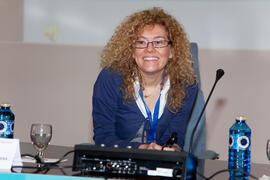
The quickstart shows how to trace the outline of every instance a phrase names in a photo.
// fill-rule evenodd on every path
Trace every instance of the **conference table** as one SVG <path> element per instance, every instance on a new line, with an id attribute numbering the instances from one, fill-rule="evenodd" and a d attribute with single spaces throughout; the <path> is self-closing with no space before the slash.
<path id="1" fill-rule="evenodd" d="M 226 169 L 227 167 L 227 161 L 219 160 L 204 160 L 204 161 L 199 162 L 204 164 L 204 170 L 203 174 L 205 177 L 209 177 L 219 170 Z M 63 156 L 66 152 L 73 150 L 74 147 L 63 146 L 53 145 L 49 145 L 49 146 L 45 151 L 44 156 L 48 158 L 59 158 Z M 266 175 L 270 176 L 270 162 L 269 164 L 265 164 L 251 163 L 251 174 L 259 178 L 266 174 Z M 73 172 L 71 168 L 67 168 L 63 169 L 52 169 L 47 172 L 47 174 L 55 175 L 72 176 L 76 175 L 80 172 Z M 27 153 L 30 154 L 35 154 L 36 152 L 31 143 L 25 143 L 21 142 L 20 145 L 21 150 L 21 154 Z M 64 162 L 61 163 L 61 166 L 72 166 L 73 162 L 73 152 L 66 157 Z M 221 180 L 230 178 L 229 177 L 228 172 L 224 172 L 215 176 L 213 179 L 221 179 Z M 27 170 L 23 169 L 22 173 L 28 173 L 29 170 Z"/>

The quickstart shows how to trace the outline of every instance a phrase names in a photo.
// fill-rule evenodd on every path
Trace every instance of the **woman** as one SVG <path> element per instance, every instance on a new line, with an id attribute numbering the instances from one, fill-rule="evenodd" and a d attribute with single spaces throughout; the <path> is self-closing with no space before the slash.
<path id="1" fill-rule="evenodd" d="M 133 148 L 161 150 L 174 131 L 178 136 L 177 142 L 170 148 L 165 146 L 164 150 L 178 151 L 183 147 L 184 141 L 185 130 L 191 111 L 197 91 L 196 79 L 194 73 L 189 46 L 189 42 L 182 28 L 174 18 L 159 8 L 153 8 L 135 13 L 124 20 L 124 22 L 117 27 L 114 34 L 103 50 L 101 66 L 103 69 L 100 73 L 94 87 L 93 100 L 93 110 L 94 140 L 97 145 L 104 144 L 107 146 L 112 146 L 117 145 L 121 147 L 131 146 Z"/>

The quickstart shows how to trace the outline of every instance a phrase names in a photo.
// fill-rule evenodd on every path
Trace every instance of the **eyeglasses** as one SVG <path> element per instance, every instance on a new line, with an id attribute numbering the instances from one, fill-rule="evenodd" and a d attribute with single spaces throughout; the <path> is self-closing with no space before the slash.
<path id="1" fill-rule="evenodd" d="M 144 41 L 136 41 L 133 45 L 134 48 L 143 49 L 148 47 L 149 43 L 151 43 L 154 48 L 161 48 L 166 47 L 173 42 L 166 40 L 157 40 L 155 41 L 150 41 L 152 42 Z"/>

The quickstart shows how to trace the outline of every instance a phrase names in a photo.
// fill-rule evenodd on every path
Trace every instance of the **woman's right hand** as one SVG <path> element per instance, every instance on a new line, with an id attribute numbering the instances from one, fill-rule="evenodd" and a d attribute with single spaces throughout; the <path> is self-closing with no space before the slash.
<path id="1" fill-rule="evenodd" d="M 170 148 L 171 147 L 167 147 L 161 148 L 163 147 L 155 143 L 150 143 L 152 144 L 142 144 L 137 148 L 142 149 L 153 150 L 157 150 L 172 151 L 176 151 L 180 152 L 181 150 L 181 148 L 176 144 L 175 144 Z"/>
<path id="2" fill-rule="evenodd" d="M 155 143 L 151 143 L 149 144 L 142 144 L 137 148 L 141 149 L 154 150 L 161 150 L 162 148 L 163 147 Z"/>

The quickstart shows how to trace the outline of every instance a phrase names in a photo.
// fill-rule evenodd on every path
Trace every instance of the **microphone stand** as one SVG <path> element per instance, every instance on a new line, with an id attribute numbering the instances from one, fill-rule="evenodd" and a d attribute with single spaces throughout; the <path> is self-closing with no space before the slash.
<path id="1" fill-rule="evenodd" d="M 187 162 L 187 172 L 186 179 L 196 179 L 196 171 L 198 162 L 198 158 L 193 155 L 192 151 L 192 147 L 194 135 L 203 114 L 210 98 L 214 90 L 216 85 L 220 78 L 224 75 L 224 71 L 222 69 L 218 69 L 216 72 L 216 79 L 212 88 L 210 92 L 202 110 L 196 123 L 191 135 L 189 147 L 188 157 Z M 208 157 L 205 159 L 216 159 L 218 158 L 218 154 L 212 151 L 209 150 L 204 152 L 204 156 Z"/>

